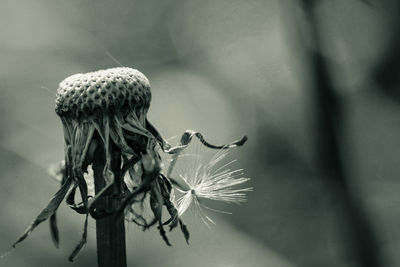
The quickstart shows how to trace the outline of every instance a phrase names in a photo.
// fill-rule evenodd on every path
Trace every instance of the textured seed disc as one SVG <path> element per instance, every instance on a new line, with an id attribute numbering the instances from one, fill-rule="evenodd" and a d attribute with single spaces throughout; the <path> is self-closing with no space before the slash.
<path id="1" fill-rule="evenodd" d="M 60 116 L 71 114 L 79 116 L 94 114 L 95 110 L 100 110 L 107 112 L 125 108 L 147 111 L 150 105 L 151 97 L 150 85 L 148 79 L 138 70 L 125 67 L 119 67 L 92 72 L 84 74 L 76 74 L 67 78 L 60 83 L 57 92 L 55 112 Z"/>

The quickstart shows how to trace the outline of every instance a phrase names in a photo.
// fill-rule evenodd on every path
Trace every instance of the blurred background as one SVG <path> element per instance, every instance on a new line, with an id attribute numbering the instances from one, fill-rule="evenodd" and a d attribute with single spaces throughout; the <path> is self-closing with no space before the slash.
<path id="1" fill-rule="evenodd" d="M 398 48 L 400 44 L 399 3 L 395 0 L 366 1 L 350 0 L 217 0 L 53 1 L 3 0 L 0 4 L 0 176 L 0 254 L 5 253 L 57 190 L 58 184 L 47 175 L 47 167 L 63 159 L 64 152 L 61 122 L 54 111 L 54 101 L 58 83 L 69 75 L 122 65 L 139 69 L 150 79 L 153 98 L 148 118 L 166 138 L 182 134 L 185 129 L 199 130 L 213 143 L 229 142 L 245 134 L 250 138 L 246 145 L 231 152 L 230 157 L 237 160 L 235 167 L 244 169 L 254 191 L 248 194 L 248 202 L 242 205 L 215 204 L 220 209 L 232 211 L 234 215 L 210 214 L 217 224 L 210 229 L 189 213 L 183 217 L 191 233 L 191 245 L 187 246 L 179 230 L 169 234 L 173 247 L 166 247 L 155 229 L 143 233 L 136 225 L 127 225 L 127 253 L 129 266 L 305 266 L 309 267 L 400 266 L 399 196 L 400 142 L 399 78 L 400 58 Z M 22 243 L 8 255 L 0 258 L 0 266 L 71 266 L 66 259 L 80 238 L 84 219 L 62 204 L 58 213 L 61 245 L 58 250 L 52 244 L 47 222 L 43 223 Z M 73 266 L 96 266 L 95 223 L 92 219 L 89 223 L 88 243 Z"/>

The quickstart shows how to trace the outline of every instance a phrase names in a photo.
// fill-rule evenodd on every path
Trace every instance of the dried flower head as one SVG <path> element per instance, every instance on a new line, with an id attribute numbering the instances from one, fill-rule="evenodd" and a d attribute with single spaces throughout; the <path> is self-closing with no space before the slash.
<path id="1" fill-rule="evenodd" d="M 188 146 L 193 137 L 197 137 L 204 146 L 215 149 L 226 149 L 243 145 L 247 139 L 246 137 L 227 145 L 217 146 L 208 143 L 199 132 L 188 130 L 183 134 L 178 145 L 173 147 L 164 140 L 156 129 L 146 118 L 151 100 L 150 84 L 147 78 L 139 71 L 131 68 L 121 67 L 70 76 L 60 83 L 57 94 L 55 111 L 60 117 L 63 125 L 65 146 L 65 161 L 51 171 L 61 179 L 61 187 L 46 206 L 13 246 L 25 239 L 41 222 L 50 219 L 51 233 L 56 247 L 59 242 L 58 230 L 56 222 L 56 211 L 64 197 L 68 205 L 77 212 L 86 216 L 82 238 L 68 259 L 73 260 L 86 243 L 88 218 L 89 214 L 95 219 L 111 216 L 123 216 L 126 211 L 130 212 L 132 221 L 146 229 L 157 223 L 161 238 L 170 245 L 163 226 L 168 225 L 171 230 L 179 225 L 187 243 L 189 238 L 189 232 L 180 218 L 178 210 L 171 200 L 172 188 L 175 182 L 169 177 L 174 164 L 171 164 L 168 172 L 163 174 L 160 152 L 178 155 Z M 229 187 L 242 180 L 234 180 L 234 173 L 226 172 L 218 172 L 216 177 L 211 176 L 194 182 L 187 180 L 188 185 L 195 191 L 197 197 L 213 198 L 236 202 L 240 200 L 243 191 L 230 191 Z M 94 178 L 90 174 L 90 166 L 98 156 L 98 147 L 105 160 L 102 177 L 105 187 L 97 193 L 93 191 Z M 118 210 L 110 212 L 97 210 L 98 200 L 111 190 L 115 190 L 113 195 L 123 200 Z M 144 219 L 137 206 L 143 206 L 146 196 L 149 200 L 149 207 L 154 216 L 150 221 Z M 111 169 L 111 162 L 117 156 L 122 163 L 118 171 L 123 179 L 114 177 L 114 173 Z M 162 220 L 163 206 L 171 217 L 166 221 Z M 75 200 L 76 190 L 80 193 L 80 203 Z"/>

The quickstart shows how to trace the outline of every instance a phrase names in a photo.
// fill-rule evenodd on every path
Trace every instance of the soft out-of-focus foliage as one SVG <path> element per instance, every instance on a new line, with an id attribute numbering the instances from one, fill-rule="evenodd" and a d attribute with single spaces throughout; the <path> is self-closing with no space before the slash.
<path id="1" fill-rule="evenodd" d="M 307 50 L 314 48 L 305 16 L 297 1 L 284 0 L 222 1 L 15 1 L 7 0 L 0 3 L 0 104 L 2 129 L 0 133 L 1 151 L 0 210 L 3 215 L 0 221 L 0 250 L 6 251 L 18 235 L 42 208 L 59 186 L 46 175 L 47 166 L 63 158 L 63 130 L 54 111 L 54 94 L 59 82 L 70 74 L 118 66 L 109 53 L 123 65 L 141 70 L 151 81 L 153 98 L 148 117 L 166 138 L 190 129 L 200 130 L 215 143 L 223 143 L 244 134 L 249 136 L 248 145 L 232 152 L 232 159 L 237 158 L 255 190 L 249 194 L 248 204 L 232 207 L 233 215 L 214 215 L 218 225 L 209 230 L 188 213 L 185 218 L 191 234 L 191 244 L 188 248 L 180 236 L 172 233 L 171 238 L 175 246 L 171 249 L 160 244 L 157 231 L 142 234 L 135 226 L 128 226 L 128 263 L 143 266 L 180 266 L 184 265 L 201 266 L 355 266 L 351 252 L 346 245 L 346 223 L 341 219 L 338 204 L 334 202 L 329 182 L 315 174 L 314 112 Z M 372 1 L 372 7 L 360 1 L 324 0 L 316 8 L 318 25 L 321 30 L 322 54 L 328 59 L 330 72 L 344 106 L 343 135 L 340 140 L 341 154 L 353 194 L 361 201 L 379 239 L 378 246 L 390 267 L 399 265 L 398 189 L 400 131 L 398 103 L 380 93 L 387 83 L 375 78 L 384 57 L 391 55 L 392 33 L 397 30 L 398 5 L 395 0 Z M 59 214 L 61 249 L 53 249 L 47 225 L 39 226 L 27 241 L 0 262 L 3 266 L 63 266 L 68 264 L 65 256 L 80 237 L 82 219 L 71 212 L 62 203 Z M 87 249 L 76 260 L 76 266 L 91 266 L 95 260 L 95 233 L 90 227 Z M 395 79 L 390 87 L 399 88 Z"/>

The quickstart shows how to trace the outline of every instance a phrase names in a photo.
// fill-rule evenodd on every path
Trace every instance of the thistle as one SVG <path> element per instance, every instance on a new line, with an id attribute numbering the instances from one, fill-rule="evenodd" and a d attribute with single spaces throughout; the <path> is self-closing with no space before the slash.
<path id="1" fill-rule="evenodd" d="M 131 68 L 121 67 L 70 76 L 60 83 L 57 94 L 55 111 L 61 119 L 64 131 L 65 151 L 65 160 L 52 172 L 61 178 L 61 187 L 34 221 L 13 245 L 22 241 L 42 222 L 49 219 L 52 238 L 57 247 L 59 242 L 56 213 L 58 207 L 64 198 L 69 206 L 76 212 L 85 216 L 82 238 L 70 255 L 69 260 L 73 261 L 86 243 L 88 219 L 89 215 L 96 220 L 98 253 L 99 266 L 126 266 L 124 218 L 125 213 L 131 214 L 131 220 L 146 229 L 157 224 L 161 236 L 167 245 L 171 245 L 164 229 L 165 224 L 172 230 L 179 225 L 187 243 L 189 239 L 189 232 L 180 217 L 183 209 L 182 204 L 176 208 L 171 196 L 173 188 L 178 186 L 171 174 L 178 155 L 187 148 L 193 137 L 198 138 L 203 145 L 210 148 L 223 150 L 243 145 L 247 139 L 246 137 L 226 145 L 216 146 L 207 142 L 199 132 L 188 130 L 183 134 L 177 146 L 172 146 L 164 140 L 157 130 L 146 118 L 151 100 L 150 82 L 140 71 Z M 240 202 L 246 189 L 233 191 L 228 187 L 244 182 L 243 178 L 235 179 L 235 172 L 219 171 L 206 179 L 194 180 L 202 182 L 192 183 L 188 178 L 186 182 L 198 198 L 202 197 L 232 202 Z M 149 200 L 149 207 L 154 217 L 150 220 L 144 219 L 137 206 L 143 206 L 146 196 Z M 167 172 L 163 173 L 160 153 L 172 154 L 174 159 Z M 171 217 L 164 222 L 162 218 L 164 206 Z M 78 190 L 80 195 L 80 201 L 76 201 L 75 195 Z M 90 190 L 94 183 L 94 191 Z"/>

